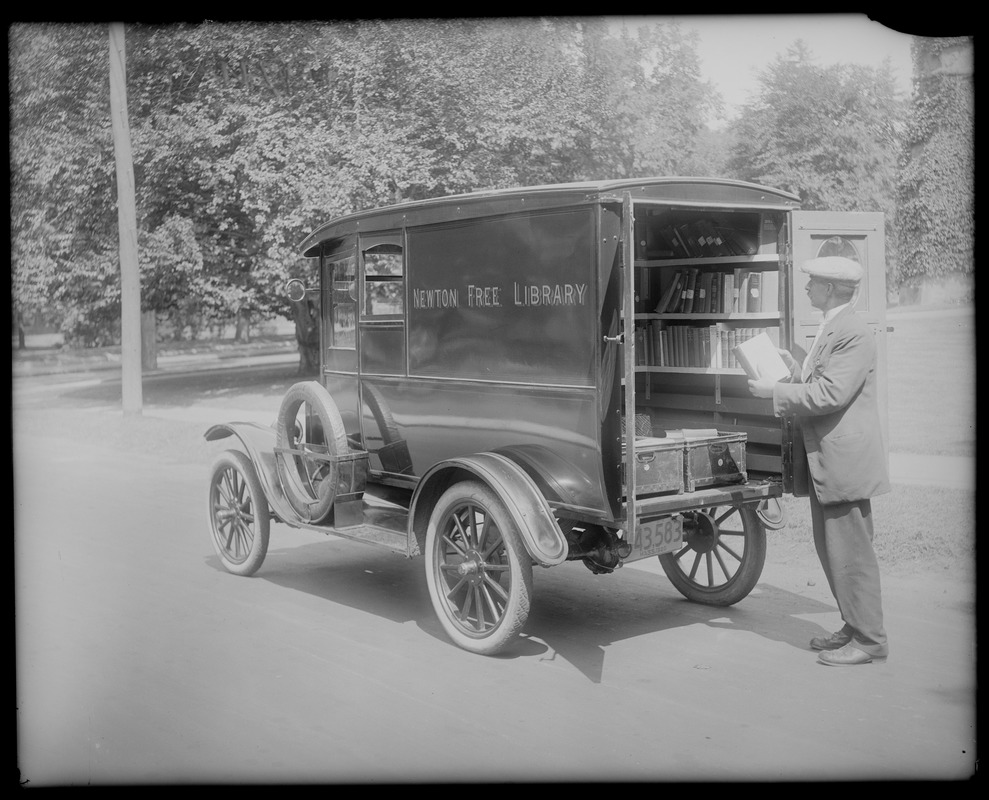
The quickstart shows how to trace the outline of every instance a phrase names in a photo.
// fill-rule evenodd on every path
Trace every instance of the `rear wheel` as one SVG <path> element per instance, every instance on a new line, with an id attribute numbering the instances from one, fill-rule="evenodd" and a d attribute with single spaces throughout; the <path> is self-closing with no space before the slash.
<path id="1" fill-rule="evenodd" d="M 757 584 L 764 566 L 766 554 L 765 529 L 758 516 L 754 504 L 722 507 L 712 507 L 685 514 L 683 547 L 676 552 L 658 556 L 662 567 L 672 584 L 687 598 L 696 602 L 720 606 L 732 605 L 747 596 Z"/>
<path id="2" fill-rule="evenodd" d="M 213 464 L 209 488 L 208 507 L 212 546 L 228 572 L 243 576 L 252 575 L 261 565 L 267 553 L 270 529 L 270 516 L 266 499 L 253 465 L 245 454 L 231 450 L 221 454 Z"/>
<path id="3" fill-rule="evenodd" d="M 442 495 L 434 508 L 427 528 L 426 543 L 427 582 L 433 605 L 442 626 L 454 643 L 471 652 L 492 655 L 505 648 L 518 636 L 528 616 L 532 589 L 532 562 L 514 522 L 504 505 L 488 487 L 476 481 L 456 483 Z"/>

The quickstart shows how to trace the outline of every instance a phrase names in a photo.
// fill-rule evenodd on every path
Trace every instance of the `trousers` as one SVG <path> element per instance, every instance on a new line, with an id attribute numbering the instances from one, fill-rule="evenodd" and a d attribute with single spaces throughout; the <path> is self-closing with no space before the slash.
<path id="1" fill-rule="evenodd" d="M 888 649 L 886 633 L 884 629 L 879 568 L 873 545 L 874 533 L 870 500 L 822 505 L 812 485 L 809 494 L 815 545 L 824 572 L 844 623 L 843 630 L 852 636 L 857 647 L 873 655 L 885 655 Z"/>

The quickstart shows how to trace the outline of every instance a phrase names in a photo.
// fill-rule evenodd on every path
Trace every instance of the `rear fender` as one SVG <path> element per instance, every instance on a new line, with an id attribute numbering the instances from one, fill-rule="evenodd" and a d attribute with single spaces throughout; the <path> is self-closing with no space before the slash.
<path id="1" fill-rule="evenodd" d="M 502 455 L 488 452 L 449 459 L 436 463 L 419 481 L 410 509 L 410 524 L 420 552 L 424 551 L 426 530 L 432 510 L 444 491 L 457 481 L 474 478 L 478 479 L 492 489 L 503 503 L 519 529 L 526 548 L 535 562 L 543 566 L 555 566 L 567 560 L 568 545 L 549 504 L 532 479 L 514 462 Z"/>
<path id="2" fill-rule="evenodd" d="M 265 426 L 252 422 L 232 422 L 218 424 L 209 428 L 203 436 L 208 441 L 217 441 L 230 436 L 236 437 L 254 466 L 266 498 L 276 517 L 289 524 L 302 521 L 287 500 L 281 489 L 275 461 L 276 432 L 273 427 Z"/>

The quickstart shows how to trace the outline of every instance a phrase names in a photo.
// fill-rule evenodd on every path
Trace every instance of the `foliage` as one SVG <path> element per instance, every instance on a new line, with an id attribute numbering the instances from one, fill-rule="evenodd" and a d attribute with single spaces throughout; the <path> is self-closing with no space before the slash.
<path id="1" fill-rule="evenodd" d="M 732 132 L 734 142 L 727 169 L 737 178 L 788 190 L 801 197 L 802 207 L 813 210 L 856 211 L 882 211 L 886 213 L 888 261 L 895 262 L 895 240 L 892 234 L 895 208 L 896 160 L 899 139 L 904 125 L 904 104 L 897 96 L 889 64 L 877 69 L 846 65 L 823 67 L 813 64 L 813 56 L 804 43 L 799 40 L 761 73 L 759 95 L 744 108 Z"/>
<path id="2" fill-rule="evenodd" d="M 971 40 L 965 37 L 946 38 L 915 38 L 913 48 L 915 88 L 911 122 L 903 141 L 902 168 L 898 190 L 898 227 L 901 231 L 901 281 L 927 276 L 939 277 L 952 273 L 971 274 L 974 270 L 974 90 L 971 72 L 947 71 L 941 68 L 943 54 L 950 51 L 962 52 L 971 47 Z"/>
<path id="3" fill-rule="evenodd" d="M 718 99 L 700 80 L 695 43 L 671 23 L 640 24 L 632 31 L 590 19 L 468 19 L 457 20 L 131 25 L 126 26 L 127 94 L 136 186 L 143 303 L 170 331 L 230 318 L 262 320 L 277 314 L 311 321 L 313 309 L 297 310 L 281 297 L 285 278 L 307 271 L 299 262 L 298 242 L 321 221 L 359 208 L 483 188 L 681 171 L 690 162 L 704 117 Z M 13 301 L 16 313 L 49 312 L 60 319 L 69 343 L 94 345 L 118 336 L 117 227 L 114 154 L 108 115 L 108 32 L 105 25 L 19 24 L 10 28 Z"/>
<path id="4" fill-rule="evenodd" d="M 108 109 L 107 32 L 103 26 L 35 25 L 9 28 L 11 257 L 13 313 L 53 317 L 70 326 L 91 307 L 96 319 L 105 311 L 101 292 L 112 282 L 114 269 L 107 261 L 116 243 L 116 213 L 113 190 L 114 170 Z M 78 271 L 79 298 L 72 309 L 60 305 L 75 286 L 70 276 Z M 104 76 L 102 81 L 91 80 L 96 73 Z M 94 320 L 93 330 L 104 323 Z"/>

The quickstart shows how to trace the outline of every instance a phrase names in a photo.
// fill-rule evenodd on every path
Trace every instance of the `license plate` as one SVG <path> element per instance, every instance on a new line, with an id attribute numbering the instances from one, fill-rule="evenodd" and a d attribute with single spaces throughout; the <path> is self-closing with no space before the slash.
<path id="1" fill-rule="evenodd" d="M 682 547 L 683 533 L 682 517 L 676 516 L 649 521 L 638 525 L 632 541 L 632 550 L 630 556 L 624 560 L 628 562 L 666 553 L 674 552 Z"/>

